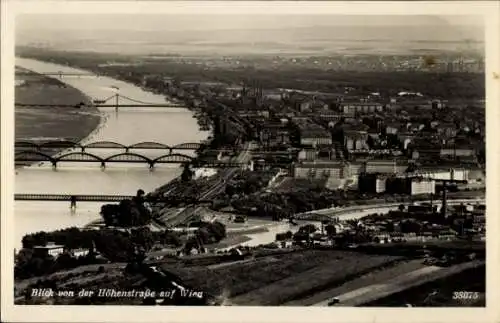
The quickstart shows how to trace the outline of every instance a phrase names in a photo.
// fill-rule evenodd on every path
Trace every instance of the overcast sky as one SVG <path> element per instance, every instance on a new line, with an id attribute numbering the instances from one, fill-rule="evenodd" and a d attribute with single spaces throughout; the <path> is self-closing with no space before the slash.
<path id="1" fill-rule="evenodd" d="M 38 14 L 17 16 L 16 25 L 16 45 L 39 45 L 68 50 L 89 50 L 112 52 L 161 52 L 170 51 L 178 53 L 186 53 L 196 51 L 247 53 L 251 50 L 263 53 L 303 52 L 319 54 L 323 52 L 355 47 L 354 42 L 370 42 L 369 49 L 382 48 L 386 50 L 395 47 L 409 49 L 408 44 L 413 42 L 411 48 L 440 49 L 449 49 L 466 40 L 484 41 L 483 19 L 473 16 L 374 15 L 290 14 L 230 14 L 133 14 Z"/>
<path id="2" fill-rule="evenodd" d="M 99 14 L 87 15 L 52 14 L 50 15 L 26 15 L 17 17 L 17 28 L 21 30 L 36 30 L 47 29 L 100 30 L 104 29 L 125 30 L 162 30 L 179 31 L 183 30 L 246 29 L 281 29 L 293 27 L 333 26 L 339 25 L 367 26 L 468 26 L 472 25 L 481 26 L 483 22 L 480 16 L 387 16 L 383 15 L 371 16 L 327 15 L 119 15 Z"/>

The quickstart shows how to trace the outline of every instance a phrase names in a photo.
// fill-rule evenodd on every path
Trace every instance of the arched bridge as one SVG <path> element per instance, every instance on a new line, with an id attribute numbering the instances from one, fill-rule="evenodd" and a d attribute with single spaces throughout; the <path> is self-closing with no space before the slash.
<path id="1" fill-rule="evenodd" d="M 123 145 L 123 144 L 111 141 L 99 141 L 86 144 L 81 144 L 71 141 L 52 141 L 39 143 L 28 141 L 15 141 L 15 149 L 25 151 L 35 151 L 42 152 L 48 149 L 77 149 L 84 153 L 88 149 L 114 149 L 121 150 L 124 152 L 129 152 L 133 150 L 164 150 L 171 154 L 176 150 L 188 150 L 195 151 L 201 149 L 204 144 L 198 143 L 183 143 L 171 146 L 169 145 L 156 142 L 141 142 L 130 145 Z"/>
<path id="2" fill-rule="evenodd" d="M 160 156 L 152 159 L 137 153 L 126 152 L 112 155 L 105 158 L 86 152 L 72 152 L 53 157 L 44 153 L 37 151 L 22 151 L 15 154 L 15 162 L 18 164 L 33 162 L 50 162 L 56 168 L 57 164 L 63 162 L 92 162 L 99 163 L 103 169 L 107 163 L 147 163 L 151 169 L 157 164 L 176 164 L 189 163 L 193 162 L 193 157 L 187 155 L 174 153 Z M 227 162 L 208 162 L 206 163 L 198 161 L 203 167 L 238 167 L 242 166 L 242 163 Z"/>

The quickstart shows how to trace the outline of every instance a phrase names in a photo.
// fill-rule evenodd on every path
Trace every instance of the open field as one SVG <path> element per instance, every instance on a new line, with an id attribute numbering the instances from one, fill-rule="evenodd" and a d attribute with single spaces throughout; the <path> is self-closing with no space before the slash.
<path id="1" fill-rule="evenodd" d="M 309 306 L 330 298 L 340 295 L 359 288 L 391 279 L 396 276 L 405 273 L 425 267 L 421 258 L 416 260 L 404 261 L 388 268 L 383 268 L 379 270 L 372 271 L 356 279 L 347 282 L 341 285 L 315 294 L 305 298 L 299 299 L 285 303 L 284 305 L 291 306 Z"/>
<path id="2" fill-rule="evenodd" d="M 82 52 L 72 53 L 70 57 L 67 52 L 42 50 L 33 48 L 19 48 L 18 55 L 24 57 L 47 61 L 51 60 L 57 63 L 70 65 L 123 77 L 125 69 L 133 74 L 163 74 L 186 81 L 202 82 L 207 81 L 214 81 L 237 85 L 243 79 L 250 79 L 266 88 L 284 88 L 333 93 L 344 93 L 346 87 L 354 87 L 361 93 L 378 92 L 385 96 L 395 95 L 401 91 L 408 91 L 419 92 L 432 97 L 451 98 L 463 100 L 469 100 L 484 99 L 484 73 L 442 73 L 407 71 L 396 72 L 390 71 L 364 71 L 348 70 L 354 68 L 351 63 L 346 65 L 347 70 L 333 70 L 326 68 L 282 65 L 277 71 L 274 64 L 272 68 L 255 68 L 251 66 L 241 66 L 237 68 L 230 66 L 219 66 L 208 69 L 202 64 L 185 64 L 170 58 L 150 60 L 147 64 L 122 66 L 98 66 L 107 61 L 112 60 L 127 62 L 137 61 L 137 56 L 127 55 Z M 378 60 L 377 54 L 374 59 Z"/>
<path id="3" fill-rule="evenodd" d="M 15 136 L 16 140 L 34 140 L 38 139 L 53 140 L 65 139 L 70 140 L 79 140 L 90 134 L 98 125 L 100 121 L 100 116 L 99 111 L 95 108 L 86 108 L 82 109 L 54 107 L 32 108 L 16 107 L 15 112 Z M 51 104 L 56 105 L 60 104 L 69 105 L 77 104 L 81 102 L 87 102 L 88 98 L 83 94 L 77 90 L 58 81 L 47 77 L 35 74 L 28 75 L 24 74 L 21 76 L 16 76 L 16 80 L 24 80 L 25 84 L 15 87 L 15 102 L 26 104 Z"/>
<path id="4" fill-rule="evenodd" d="M 303 297 L 334 285 L 341 284 L 347 279 L 365 272 L 401 259 L 401 257 L 370 255 L 364 255 L 351 252 L 324 250 L 303 250 L 291 253 L 259 258 L 249 262 L 241 262 L 228 266 L 212 268 L 200 267 L 183 268 L 165 264 L 162 268 L 183 278 L 186 283 L 213 294 L 228 294 L 232 303 L 250 305 L 277 305 L 298 297 Z"/>
<path id="5" fill-rule="evenodd" d="M 482 264 L 465 270 L 459 273 L 455 274 L 429 282 L 420 285 L 362 305 L 365 306 L 393 306 L 398 307 L 407 304 L 412 304 L 412 306 L 422 306 L 471 307 L 481 307 L 485 306 L 486 278 L 486 272 L 484 263 Z M 470 299 L 453 299 L 453 293 L 458 291 L 477 292 L 479 297 Z M 436 293 L 431 296 L 431 293 Z"/>
<path id="6" fill-rule="evenodd" d="M 37 283 L 37 281 L 43 278 L 43 280 L 56 280 L 60 283 L 57 285 L 61 287 L 72 282 L 77 282 L 82 285 L 102 280 L 106 276 L 121 275 L 122 270 L 126 264 L 124 263 L 114 263 L 110 264 L 98 264 L 82 266 L 72 269 L 60 271 L 47 276 L 39 277 L 35 277 L 18 281 L 15 282 L 15 297 L 19 297 L 23 295 L 25 290 L 31 285 Z M 104 273 L 98 274 L 99 268 L 101 265 L 104 269 Z"/>

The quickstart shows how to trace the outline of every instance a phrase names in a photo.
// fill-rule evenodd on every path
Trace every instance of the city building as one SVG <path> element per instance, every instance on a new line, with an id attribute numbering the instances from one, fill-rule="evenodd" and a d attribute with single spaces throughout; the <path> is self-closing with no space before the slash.
<path id="1" fill-rule="evenodd" d="M 53 242 L 48 242 L 46 246 L 35 246 L 33 249 L 34 253 L 39 256 L 47 256 L 49 255 L 53 257 L 57 257 L 64 252 L 64 246 L 62 245 L 57 245 Z"/>
<path id="2" fill-rule="evenodd" d="M 365 102 L 359 101 L 361 102 L 342 102 L 340 103 L 340 107 L 341 111 L 345 114 L 366 113 L 382 112 L 384 109 L 384 105 L 380 103 L 376 102 Z"/>
<path id="3" fill-rule="evenodd" d="M 80 249 L 75 249 L 71 250 L 71 255 L 72 253 L 73 257 L 82 257 L 87 256 L 90 252 L 91 251 L 87 248 L 78 248 Z"/>
<path id="4" fill-rule="evenodd" d="M 301 130 L 300 135 L 300 144 L 304 146 L 310 146 L 315 147 L 323 145 L 332 145 L 333 141 L 330 133 L 323 129 L 307 129 Z"/>
<path id="5" fill-rule="evenodd" d="M 412 195 L 433 194 L 435 194 L 435 189 L 436 185 L 434 180 L 425 178 L 412 178 L 411 181 L 410 192 L 408 192 Z"/>
<path id="6" fill-rule="evenodd" d="M 440 156 L 445 157 L 462 157 L 475 156 L 476 154 L 476 150 L 471 145 L 470 147 L 464 146 L 459 146 L 451 145 L 449 146 L 443 146 L 440 151 Z"/>
<path id="7" fill-rule="evenodd" d="M 299 152 L 298 156 L 298 160 L 301 161 L 312 161 L 316 160 L 317 154 L 317 153 L 316 149 L 310 148 L 306 149 L 304 149 Z"/>
<path id="8" fill-rule="evenodd" d="M 385 192 L 386 188 L 386 183 L 388 174 L 375 173 L 376 174 L 363 173 L 358 176 L 358 188 L 361 193 L 381 193 Z"/>
<path id="9" fill-rule="evenodd" d="M 346 130 L 344 133 L 344 144 L 345 148 L 349 151 L 361 150 L 365 150 L 369 148 L 367 143 L 368 133 L 365 131 L 350 130 Z"/>
<path id="10" fill-rule="evenodd" d="M 435 194 L 436 189 L 435 180 L 427 178 L 419 177 L 399 177 L 395 176 L 387 179 L 386 184 L 386 190 L 388 193 L 397 194 L 422 195 L 425 194 Z"/>
<path id="11" fill-rule="evenodd" d="M 343 116 L 343 115 L 333 111 L 319 111 L 321 112 L 314 113 L 309 116 L 315 118 L 316 118 L 319 120 L 329 122 L 329 121 L 338 122 Z"/>
<path id="12" fill-rule="evenodd" d="M 313 101 L 308 99 L 307 99 L 300 102 L 298 102 L 298 110 L 303 113 L 304 112 L 310 112 L 312 111 Z"/>
<path id="13" fill-rule="evenodd" d="M 398 133 L 402 128 L 402 124 L 397 122 L 392 122 L 387 125 L 385 130 L 386 132 L 386 134 L 394 134 L 394 135 Z"/>
<path id="14" fill-rule="evenodd" d="M 469 170 L 465 168 L 435 168 L 429 167 L 427 168 L 422 168 L 412 172 L 411 176 L 415 176 L 433 179 L 434 180 L 454 180 L 467 181 L 469 178 Z"/>
<path id="15" fill-rule="evenodd" d="M 331 178 L 341 179 L 345 179 L 348 174 L 348 168 L 346 164 L 342 162 L 334 161 L 321 161 L 311 162 L 307 161 L 307 162 L 296 163 L 293 168 L 293 172 L 294 178 L 313 179 Z"/>
<path id="16" fill-rule="evenodd" d="M 369 173 L 391 173 L 393 174 L 402 173 L 406 171 L 408 167 L 408 162 L 403 160 L 391 159 L 373 159 L 365 162 L 364 172 Z"/>

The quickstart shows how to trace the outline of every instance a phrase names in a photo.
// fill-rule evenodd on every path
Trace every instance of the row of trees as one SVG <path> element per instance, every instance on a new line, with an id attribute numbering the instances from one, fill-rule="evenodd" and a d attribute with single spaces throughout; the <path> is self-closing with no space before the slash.
<path id="1" fill-rule="evenodd" d="M 243 171 L 238 177 L 234 178 L 231 182 L 226 185 L 225 192 L 229 197 L 236 195 L 249 195 L 258 192 L 267 185 L 274 174 L 273 172 L 261 172 Z"/>
<path id="2" fill-rule="evenodd" d="M 91 251 L 88 255 L 84 256 L 76 257 L 67 251 L 56 258 L 49 255 L 38 255 L 34 253 L 33 249 L 23 249 L 16 255 L 14 273 L 15 279 L 23 279 L 50 274 L 61 270 L 74 268 L 80 266 L 92 264 L 106 263 L 105 259 L 96 256 L 96 254 Z"/>
<path id="3" fill-rule="evenodd" d="M 152 232 L 146 226 L 128 231 L 106 230 L 81 230 L 77 228 L 71 228 L 49 232 L 40 232 L 24 236 L 22 240 L 23 248 L 16 257 L 16 277 L 23 278 L 46 274 L 59 270 L 97 262 L 95 255 L 100 253 L 105 259 L 118 262 L 127 261 L 134 257 L 138 250 L 143 253 L 148 251 L 157 243 L 178 247 L 182 245 L 181 235 L 173 231 L 167 230 L 160 232 Z M 37 255 L 33 251 L 33 246 L 46 246 L 49 241 L 63 246 L 68 251 L 80 248 L 89 248 L 89 256 L 76 259 L 67 259 L 69 254 L 60 256 L 56 259 L 50 256 Z"/>
<path id="4" fill-rule="evenodd" d="M 163 245 L 170 245 L 178 248 L 183 245 L 184 240 L 180 234 L 170 230 L 155 232 L 144 226 L 126 231 L 121 231 L 105 229 L 101 230 L 81 230 L 77 228 L 71 228 L 49 232 L 40 232 L 23 236 L 23 248 L 16 257 L 16 278 L 27 278 L 51 273 L 63 269 L 72 268 L 82 265 L 102 262 L 96 258 L 97 253 L 105 257 L 104 258 L 114 262 L 124 262 L 136 259 L 138 253 L 145 254 L 157 243 Z M 216 222 L 203 222 L 195 223 L 198 229 L 185 245 L 188 250 L 196 247 L 219 242 L 226 237 L 226 229 L 223 223 Z M 80 258 L 72 258 L 69 253 L 61 255 L 55 259 L 51 256 L 38 255 L 34 253 L 33 246 L 46 246 L 48 242 L 53 242 L 64 247 L 68 251 L 81 248 L 86 248 L 90 251 L 88 256 Z"/>
<path id="5" fill-rule="evenodd" d="M 308 190 L 302 190 L 293 192 L 281 193 L 272 193 L 264 195 L 253 195 L 232 201 L 231 205 L 240 213 L 256 216 L 270 216 L 279 219 L 286 218 L 296 213 L 300 213 L 330 207 L 333 205 L 342 205 L 347 197 L 343 192 L 337 191 L 333 191 L 323 188 L 315 188 Z"/>

